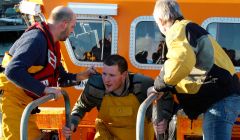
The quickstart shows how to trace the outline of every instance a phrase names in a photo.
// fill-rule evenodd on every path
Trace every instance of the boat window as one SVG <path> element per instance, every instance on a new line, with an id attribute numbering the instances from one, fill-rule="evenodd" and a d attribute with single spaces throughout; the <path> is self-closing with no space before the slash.
<path id="1" fill-rule="evenodd" d="M 206 20 L 205 20 L 203 24 L 203 26 L 218 42 L 223 48 L 226 52 L 232 61 L 235 66 L 238 67 L 240 66 L 240 33 L 240 19 L 238 18 L 210 18 Z"/>
<path id="2" fill-rule="evenodd" d="M 164 38 L 160 32 L 160 31 L 157 25 L 152 17 L 138 17 L 133 21 L 131 25 L 130 48 L 130 58 L 132 62 L 136 67 L 141 68 L 150 69 L 148 68 L 155 69 L 159 69 L 159 65 L 164 63 L 164 62 L 166 58 L 167 49 Z"/>
<path id="3" fill-rule="evenodd" d="M 70 35 L 69 40 L 69 44 L 67 44 L 69 51 L 71 57 L 74 62 L 80 65 L 82 64 L 86 64 L 88 62 L 97 62 L 95 63 L 101 62 L 108 56 L 111 54 L 116 53 L 116 37 L 113 35 L 116 34 L 116 25 L 113 25 L 113 22 L 108 18 L 97 17 L 94 19 L 95 18 L 90 19 L 84 18 L 85 19 L 80 18 L 78 19 L 73 33 Z"/>
<path id="4" fill-rule="evenodd" d="M 21 0 L 17 0 L 13 1 L 2 1 L 0 4 L 0 45 L 0 64 L 1 62 L 5 52 L 9 50 L 9 49 L 12 45 L 21 35 L 27 27 L 19 12 L 18 7 L 15 5 L 19 4 L 19 1 Z"/>

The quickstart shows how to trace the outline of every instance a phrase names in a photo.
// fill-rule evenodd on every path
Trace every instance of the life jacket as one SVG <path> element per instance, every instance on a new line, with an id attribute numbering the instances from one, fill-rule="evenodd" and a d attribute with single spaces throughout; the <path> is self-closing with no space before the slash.
<path id="1" fill-rule="evenodd" d="M 28 70 L 29 74 L 33 76 L 36 80 L 38 80 L 46 86 L 57 86 L 57 83 L 59 75 L 59 69 L 61 56 L 60 51 L 60 46 L 58 41 L 56 44 L 54 44 L 53 39 L 53 38 L 46 23 L 42 22 L 43 23 L 36 23 L 27 29 L 26 32 L 33 29 L 38 29 L 44 33 L 44 35 L 47 40 L 48 47 L 47 54 L 48 57 L 45 65 L 43 66 L 31 66 Z M 11 59 L 11 55 L 7 53 L 6 52 L 3 61 L 3 67 L 6 66 Z M 24 90 L 26 94 L 34 99 L 38 98 L 46 94 L 44 94 L 44 93 L 40 96 L 32 92 L 25 90 Z"/>
<path id="2" fill-rule="evenodd" d="M 41 23 L 36 22 L 33 26 L 29 27 L 26 31 L 32 30 L 33 29 L 37 29 L 41 30 L 44 34 L 45 38 L 47 39 L 48 49 L 47 54 L 48 52 L 48 59 L 47 63 L 42 70 L 32 74 L 33 77 L 38 80 L 42 82 L 44 85 L 49 86 L 57 86 L 57 83 L 59 75 L 59 69 L 61 56 L 60 51 L 60 45 L 58 41 L 56 44 L 54 44 L 52 34 L 51 34 L 47 25 L 45 22 L 41 22 Z M 33 93 L 28 91 L 24 91 L 30 96 L 35 96 L 37 95 Z"/>

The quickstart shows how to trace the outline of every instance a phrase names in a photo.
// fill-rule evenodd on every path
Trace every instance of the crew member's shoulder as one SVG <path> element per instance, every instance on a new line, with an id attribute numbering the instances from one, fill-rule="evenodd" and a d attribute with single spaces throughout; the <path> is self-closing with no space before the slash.
<path id="1" fill-rule="evenodd" d="M 21 37 L 17 40 L 9 50 L 10 54 L 15 54 L 13 53 L 17 52 L 19 53 L 24 52 L 27 50 L 29 53 L 31 49 L 39 53 L 40 51 L 41 53 L 43 49 L 44 51 L 47 46 L 47 42 L 46 39 L 41 31 L 37 29 L 33 29 L 28 31 L 27 31 L 23 33 Z"/>
<path id="2" fill-rule="evenodd" d="M 101 90 L 102 90 L 106 89 L 104 87 L 104 85 L 101 74 L 93 74 L 95 75 L 91 75 L 88 80 L 88 83 L 89 85 Z"/>
<path id="3" fill-rule="evenodd" d="M 44 33 L 38 29 L 31 29 L 33 30 L 29 30 L 25 32 L 24 32 L 23 36 L 26 37 L 33 38 L 37 38 L 35 37 L 39 38 L 37 37 L 41 38 L 45 38 Z"/>
<path id="4" fill-rule="evenodd" d="M 142 82 L 140 83 L 149 82 L 154 82 L 154 81 L 151 77 L 137 73 L 134 74 L 132 73 L 129 74 L 131 78 L 132 75 L 132 81 L 135 82 Z"/>
<path id="5" fill-rule="evenodd" d="M 47 41 L 47 40 L 43 32 L 37 29 L 33 29 L 28 31 L 27 31 L 21 36 L 21 40 L 26 40 L 30 42 L 35 42 L 42 45 L 46 45 Z"/>

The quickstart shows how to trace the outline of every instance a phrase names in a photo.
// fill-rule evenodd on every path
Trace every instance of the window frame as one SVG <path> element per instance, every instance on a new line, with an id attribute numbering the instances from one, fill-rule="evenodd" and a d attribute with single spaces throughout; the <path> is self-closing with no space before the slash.
<path id="1" fill-rule="evenodd" d="M 68 39 L 64 42 L 66 46 L 67 51 L 71 60 L 75 65 L 80 66 L 88 67 L 92 65 L 94 65 L 96 67 L 103 67 L 103 62 L 85 61 L 83 61 L 77 60 L 74 53 L 71 45 L 70 42 L 69 38 L 66 38 Z M 111 54 L 116 54 L 117 52 L 118 33 L 118 28 L 117 23 L 113 17 L 109 16 L 106 17 L 108 18 L 104 19 L 109 22 L 112 26 L 112 35 L 111 50 Z M 101 20 L 100 15 L 85 15 L 77 14 L 77 18 L 76 16 L 77 22 L 87 20 L 93 22 L 97 20 L 97 21 Z"/>
<path id="2" fill-rule="evenodd" d="M 210 17 L 203 21 L 201 26 L 205 29 L 207 30 L 208 25 L 212 23 L 239 23 L 240 26 L 240 18 L 236 18 L 222 17 Z M 234 66 L 236 71 L 236 72 L 240 72 L 240 66 Z"/>
<path id="3" fill-rule="evenodd" d="M 138 24 L 138 23 L 146 21 L 146 22 L 151 21 L 155 22 L 154 18 L 152 17 L 154 16 L 140 16 L 136 18 L 132 21 L 130 28 L 130 46 L 129 50 L 130 48 L 129 55 L 130 61 L 133 65 L 134 66 L 137 68 L 142 69 L 157 70 L 161 69 L 163 65 L 161 64 L 144 64 L 137 62 L 135 58 L 136 52 L 136 45 L 135 47 L 136 43 L 135 44 L 136 40 L 136 35 L 135 37 L 136 32 L 136 28 Z"/>

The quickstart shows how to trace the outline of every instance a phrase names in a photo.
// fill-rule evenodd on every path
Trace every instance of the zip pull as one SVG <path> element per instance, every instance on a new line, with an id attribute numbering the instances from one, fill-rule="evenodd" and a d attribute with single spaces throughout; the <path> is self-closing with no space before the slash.
<path id="1" fill-rule="evenodd" d="M 192 131 L 193 120 L 191 120 L 191 129 Z"/>

